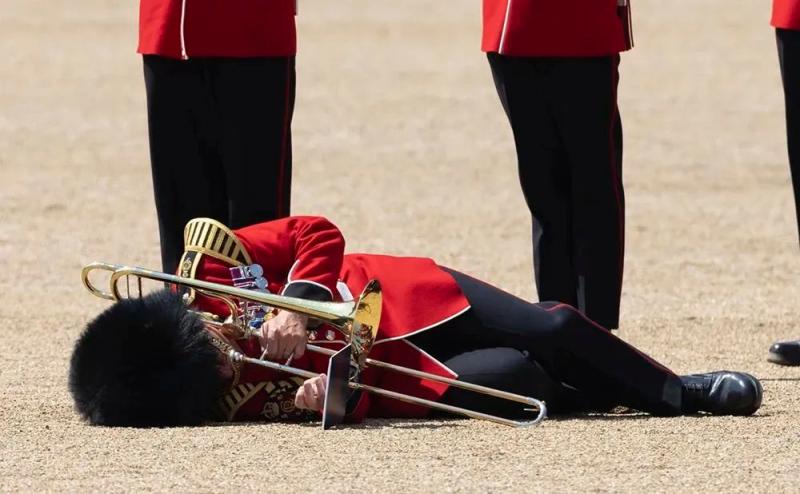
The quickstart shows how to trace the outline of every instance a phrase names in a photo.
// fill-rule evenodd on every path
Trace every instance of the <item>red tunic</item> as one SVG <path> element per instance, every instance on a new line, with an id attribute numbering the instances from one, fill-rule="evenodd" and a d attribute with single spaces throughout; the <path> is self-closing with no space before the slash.
<path id="1" fill-rule="evenodd" d="M 173 58 L 204 57 L 245 57 L 290 56 L 296 54 L 296 29 L 295 24 L 296 0 L 268 0 L 264 1 L 242 0 L 221 1 L 199 0 L 140 0 L 139 42 L 138 53 L 150 54 Z"/>
<path id="2" fill-rule="evenodd" d="M 777 28 L 796 30 L 800 30 L 800 0 L 773 0 L 773 8 L 772 12 L 771 25 Z"/>
<path id="3" fill-rule="evenodd" d="M 370 357 L 447 377 L 456 377 L 451 370 L 403 338 L 432 328 L 466 311 L 470 306 L 454 280 L 431 259 L 362 254 L 344 255 L 344 239 L 338 229 L 326 219 L 317 217 L 292 217 L 239 229 L 233 232 L 245 248 L 252 262 L 262 265 L 270 292 L 305 298 L 342 300 L 358 297 L 369 280 L 378 279 L 382 284 L 383 300 L 381 324 Z M 362 382 L 434 400 L 440 398 L 447 386 L 368 367 L 362 374 Z M 357 420 L 365 416 L 420 417 L 427 413 L 427 409 L 363 393 L 351 419 Z M 266 410 L 277 410 L 266 392 L 256 391 L 252 402 L 243 403 L 231 417 L 234 421 L 273 418 Z M 210 256 L 202 256 L 195 272 L 196 278 L 218 283 L 232 284 L 229 269 L 231 264 Z M 282 381 L 287 384 L 291 378 L 269 369 L 246 365 L 237 386 Z M 324 327 L 314 332 L 313 343 L 338 350 L 344 343 L 344 336 L 331 328 Z M 302 358 L 294 360 L 291 365 L 321 373 L 327 372 L 328 356 L 307 352 Z M 199 297 L 196 302 L 201 309 L 227 316 L 225 306 L 217 300 Z M 249 356 L 260 357 L 260 348 L 255 340 L 239 343 Z M 294 408 L 287 400 L 289 393 L 284 393 L 279 410 Z"/>
<path id="4" fill-rule="evenodd" d="M 631 48 L 632 42 L 629 4 L 626 0 L 483 0 L 483 51 L 512 56 L 545 57 L 551 56 L 568 57 L 613 55 Z"/>

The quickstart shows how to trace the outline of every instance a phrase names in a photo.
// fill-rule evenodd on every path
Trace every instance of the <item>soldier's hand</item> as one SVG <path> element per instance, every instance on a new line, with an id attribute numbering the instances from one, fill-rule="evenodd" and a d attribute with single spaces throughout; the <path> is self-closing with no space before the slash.
<path id="1" fill-rule="evenodd" d="M 326 374 L 320 374 L 319 376 L 306 380 L 303 385 L 297 390 L 295 398 L 295 407 L 301 409 L 306 409 L 314 411 L 321 411 L 324 405 L 324 400 L 326 389 Z"/>
<path id="2" fill-rule="evenodd" d="M 307 331 L 308 317 L 304 315 L 282 310 L 275 316 L 264 323 L 261 328 L 260 344 L 266 352 L 266 357 L 271 360 L 287 359 L 291 357 L 299 358 L 304 354 L 308 338 Z"/>

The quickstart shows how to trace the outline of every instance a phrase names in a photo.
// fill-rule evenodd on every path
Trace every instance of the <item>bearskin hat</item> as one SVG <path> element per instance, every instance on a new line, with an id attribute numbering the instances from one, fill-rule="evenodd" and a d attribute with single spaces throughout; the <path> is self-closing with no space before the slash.
<path id="1" fill-rule="evenodd" d="M 197 425 L 212 419 L 224 386 L 219 370 L 219 353 L 211 343 L 200 318 L 185 307 L 179 296 L 164 289 L 144 297 L 119 301 L 89 323 L 75 345 L 70 364 L 69 387 L 79 414 L 91 424 L 107 426 L 156 427 Z"/>

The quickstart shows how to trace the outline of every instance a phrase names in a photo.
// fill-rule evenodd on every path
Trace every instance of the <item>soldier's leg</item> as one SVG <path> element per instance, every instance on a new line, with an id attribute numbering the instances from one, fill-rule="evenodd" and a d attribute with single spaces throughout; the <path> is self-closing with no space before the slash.
<path id="1" fill-rule="evenodd" d="M 776 29 L 776 35 L 779 59 L 784 91 L 786 124 L 788 152 L 794 196 L 798 234 L 800 238 L 800 31 L 781 29 Z M 778 341 L 770 347 L 768 360 L 778 364 L 794 366 L 800 365 L 800 340 Z"/>
<path id="2" fill-rule="evenodd" d="M 219 59 L 215 66 L 214 88 L 221 126 L 221 149 L 224 165 L 229 206 L 228 226 L 235 228 L 288 216 L 290 212 L 292 166 L 291 128 L 295 95 L 295 57 L 271 57 L 265 58 Z"/>
<path id="3" fill-rule="evenodd" d="M 224 190 L 219 184 L 224 183 L 213 141 L 212 118 L 204 60 L 183 61 L 147 55 L 143 57 L 146 88 L 150 153 L 153 185 L 161 240 L 162 267 L 165 272 L 174 273 L 183 251 L 183 230 L 186 222 L 195 217 L 211 217 L 224 221 L 227 215 L 225 207 Z"/>
<path id="4" fill-rule="evenodd" d="M 458 272 L 449 270 L 472 306 L 469 313 L 478 323 L 438 329 L 430 332 L 432 337 L 441 338 L 441 342 L 458 341 L 463 345 L 490 347 L 509 347 L 525 352 L 540 365 L 552 379 L 581 391 L 596 407 L 607 408 L 609 404 L 623 405 L 656 414 L 669 415 L 681 412 L 682 386 L 681 379 L 668 369 L 590 320 L 569 305 L 556 303 L 532 304 L 485 283 Z M 448 328 L 453 329 L 452 334 L 447 334 Z M 436 347 L 428 342 L 428 347 Z"/>
<path id="5" fill-rule="evenodd" d="M 556 389 L 560 386 L 535 362 L 516 349 L 499 347 L 476 350 L 459 354 L 443 362 L 450 369 L 459 376 L 459 380 L 535 398 L 546 402 L 548 409 L 557 405 L 556 400 Z M 525 406 L 515 402 L 473 392 L 451 386 L 441 399 L 441 402 L 447 404 L 485 413 L 510 418 L 523 418 L 531 416 L 531 412 L 524 412 Z"/>
<path id="6" fill-rule="evenodd" d="M 571 180 L 562 144 L 556 131 L 555 122 L 548 99 L 552 89 L 549 77 L 550 64 L 548 60 L 511 57 L 490 53 L 488 57 L 497 91 L 512 128 L 517 153 L 519 178 L 525 199 L 532 216 L 534 269 L 536 285 L 540 300 L 556 300 L 573 304 L 577 303 L 577 284 L 572 258 L 572 244 Z"/>
<path id="7" fill-rule="evenodd" d="M 617 106 L 618 56 L 607 57 L 563 59 L 553 68 L 553 76 L 559 81 L 555 111 L 558 124 L 568 158 L 572 182 L 571 186 L 573 257 L 578 279 L 578 298 L 576 307 L 593 320 L 610 329 L 618 328 L 619 310 L 623 275 L 625 206 L 622 176 L 622 128 Z"/>
<path id="8" fill-rule="evenodd" d="M 788 151 L 794 194 L 796 218 L 798 228 L 798 233 L 800 237 L 800 31 L 777 29 L 776 32 L 780 65 L 785 98 L 785 107 Z"/>

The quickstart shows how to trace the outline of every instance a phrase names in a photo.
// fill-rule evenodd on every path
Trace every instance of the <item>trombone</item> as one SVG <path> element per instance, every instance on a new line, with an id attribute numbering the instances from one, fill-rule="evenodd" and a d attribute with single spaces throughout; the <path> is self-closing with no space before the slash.
<path id="1" fill-rule="evenodd" d="M 235 300 L 296 312 L 317 319 L 342 331 L 352 347 L 352 362 L 361 370 L 368 366 L 380 368 L 418 378 L 442 383 L 477 393 L 519 403 L 528 406 L 522 410 L 535 413 L 530 420 L 515 420 L 436 402 L 426 399 L 352 381 L 348 382 L 349 388 L 360 390 L 414 404 L 476 419 L 485 420 L 513 427 L 527 427 L 536 425 L 546 418 L 547 410 L 544 402 L 534 398 L 436 375 L 366 357 L 376 337 L 380 321 L 382 296 L 379 282 L 375 279 L 369 282 L 357 301 L 335 302 L 321 302 L 277 295 L 174 275 L 137 267 L 96 262 L 87 265 L 82 269 L 81 278 L 84 287 L 92 294 L 103 299 L 115 301 L 131 297 L 130 278 L 134 278 L 137 296 L 142 296 L 142 278 L 192 289 L 204 295 L 223 301 L 230 311 L 232 321 L 249 336 L 256 334 L 254 330 L 238 321 L 242 310 Z M 232 359 L 308 378 L 316 377 L 317 373 L 261 359 L 249 357 L 232 350 L 230 355 Z M 101 290 L 89 278 L 95 270 L 109 272 L 108 290 Z M 308 343 L 306 350 L 330 356 L 338 352 Z M 123 297 L 119 281 L 125 277 L 127 297 Z M 220 322 L 208 321 L 215 325 Z"/>

